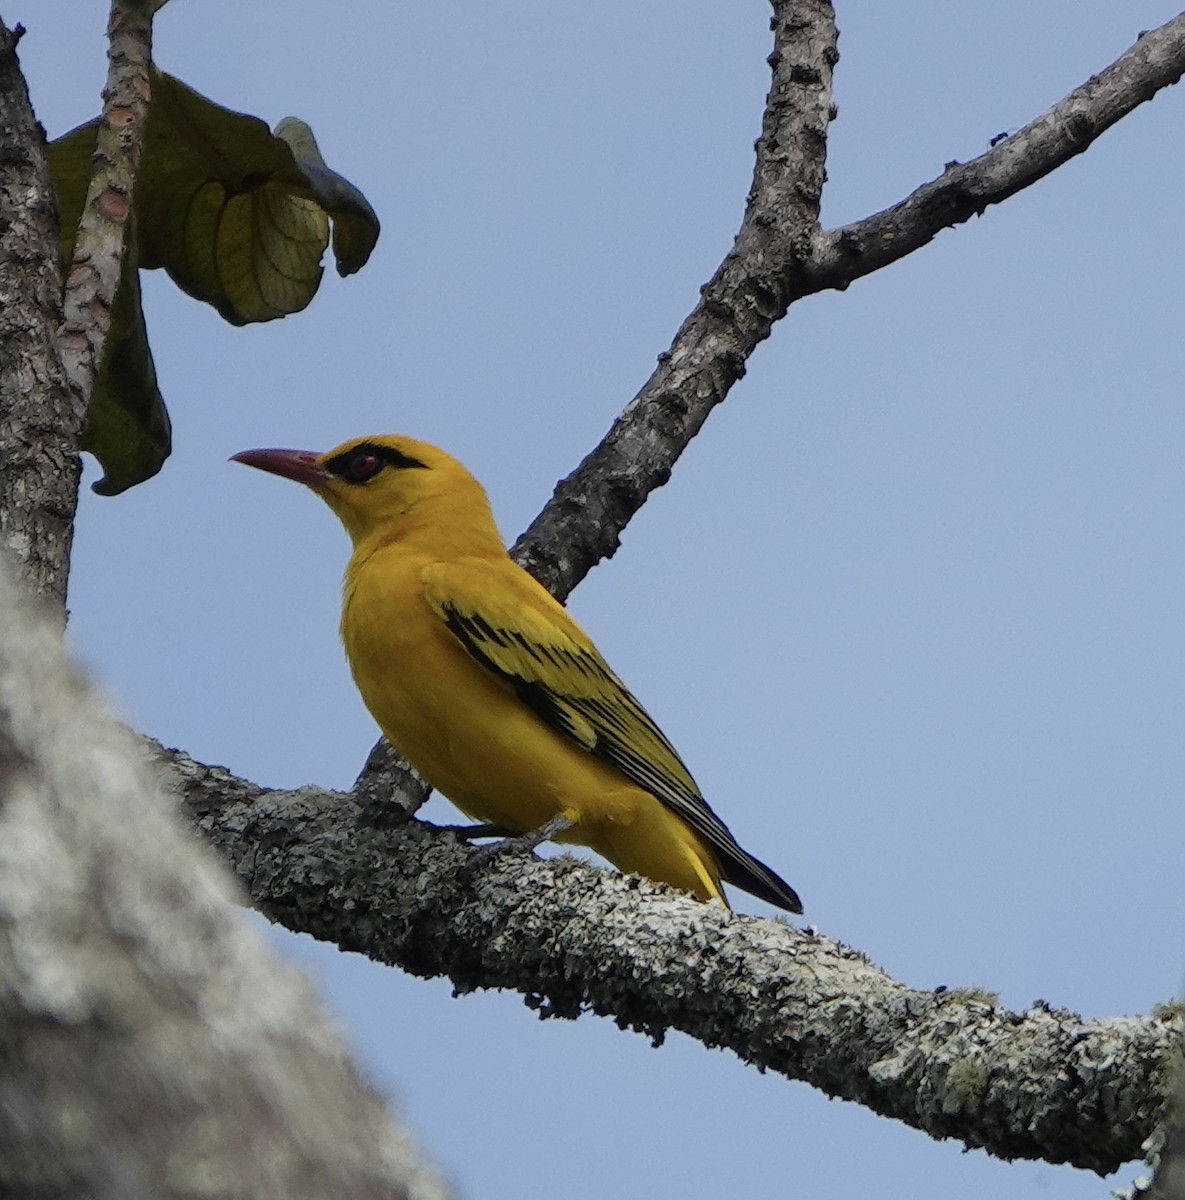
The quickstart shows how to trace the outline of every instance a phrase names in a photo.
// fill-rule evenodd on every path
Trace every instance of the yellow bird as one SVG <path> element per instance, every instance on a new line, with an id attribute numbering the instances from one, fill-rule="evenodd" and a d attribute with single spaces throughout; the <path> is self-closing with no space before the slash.
<path id="1" fill-rule="evenodd" d="M 353 553 L 345 574 L 341 633 L 356 685 L 386 737 L 423 776 L 469 816 L 535 843 L 546 838 L 587 845 L 616 866 L 723 903 L 722 880 L 793 913 L 803 911 L 797 893 L 773 871 L 743 850 L 704 799 L 676 751 L 565 609 L 507 555 L 483 488 L 461 463 L 435 447 L 406 437 L 376 436 L 353 440 L 324 454 L 278 449 L 245 450 L 233 460 L 303 483 L 319 495 L 339 517 L 353 541 Z"/>

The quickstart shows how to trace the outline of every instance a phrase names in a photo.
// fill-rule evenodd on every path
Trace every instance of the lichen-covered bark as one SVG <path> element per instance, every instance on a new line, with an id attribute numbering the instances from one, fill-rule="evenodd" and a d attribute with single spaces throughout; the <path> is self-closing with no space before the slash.
<path id="1" fill-rule="evenodd" d="M 138 742 L 110 718 L 63 658 L 60 627 L 26 600 L 0 561 L 0 1196 L 140 1200 L 179 1196 L 442 1200 L 445 1194 L 377 1098 L 362 1084 L 303 981 L 276 961 L 235 909 L 238 896 L 209 851 L 193 838 L 158 790 Z"/>
<path id="2" fill-rule="evenodd" d="M 42 151 L 43 131 L 35 121 L 15 51 L 17 38 L 0 24 L 0 401 L 0 543 L 12 553 L 27 584 L 64 609 L 74 517 L 80 472 L 77 449 L 84 421 L 85 400 L 69 387 L 56 339 L 62 285 L 57 253 L 58 235 L 56 204 Z"/>
<path id="3" fill-rule="evenodd" d="M 429 797 L 431 790 L 426 782 L 385 740 L 380 739 L 372 749 L 351 790 L 356 799 L 364 803 L 383 802 L 394 804 L 408 814 L 414 814 Z"/>
<path id="4" fill-rule="evenodd" d="M 241 875 L 256 907 L 284 925 L 422 976 L 447 976 L 461 992 L 481 988 L 513 988 L 546 1015 L 573 1017 L 590 1010 L 656 1037 L 675 1028 L 708 1045 L 728 1047 L 746 1061 L 925 1130 L 1007 1158 L 1037 1158 L 1107 1172 L 1137 1156 L 1163 1105 L 1182 1027 L 1179 1015 L 1089 1021 L 1042 1005 L 1015 1014 L 978 991 L 920 992 L 895 981 L 853 949 L 780 921 L 737 915 L 649 883 L 568 859 L 546 861 L 511 854 L 470 876 L 465 870 L 470 851 L 453 837 L 407 817 L 394 806 L 321 791 L 267 792 L 173 752 L 161 752 L 168 778 L 197 824 Z"/>

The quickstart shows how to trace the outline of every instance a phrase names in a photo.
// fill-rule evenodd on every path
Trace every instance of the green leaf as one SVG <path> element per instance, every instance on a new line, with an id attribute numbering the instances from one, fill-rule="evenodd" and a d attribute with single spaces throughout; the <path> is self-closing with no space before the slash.
<path id="1" fill-rule="evenodd" d="M 97 137 L 98 120 L 78 127 L 46 145 L 45 154 L 58 199 L 60 224 L 60 249 L 63 262 L 68 266 L 71 261 L 74 243 L 89 184 Z"/>
<path id="2" fill-rule="evenodd" d="M 321 260 L 332 236 L 338 273 L 347 276 L 366 264 L 379 235 L 379 220 L 361 192 L 325 164 L 308 125 L 288 117 L 272 133 L 260 119 L 226 109 L 154 67 L 142 162 L 134 193 L 134 247 L 125 258 L 107 349 L 92 402 L 85 448 L 97 455 L 107 474 L 95 489 L 111 495 L 155 474 L 169 453 L 169 420 L 156 378 L 140 303 L 137 268 L 164 268 L 181 289 L 212 306 L 235 325 L 278 318 L 303 309 L 313 298 L 322 277 Z M 62 254 L 68 264 L 88 186 L 98 120 L 73 130 L 46 147 L 62 214 Z"/>
<path id="3" fill-rule="evenodd" d="M 141 304 L 138 270 L 125 265 L 113 309 L 106 351 L 92 394 L 82 446 L 99 460 L 105 476 L 91 486 L 100 495 L 113 496 L 157 474 L 171 451 L 171 423 L 157 381 Z"/>
<path id="4" fill-rule="evenodd" d="M 136 208 L 142 219 L 142 266 L 163 267 L 184 291 L 213 305 L 227 321 L 240 324 L 277 318 L 306 307 L 316 291 L 322 275 L 320 261 L 329 240 L 329 224 L 287 148 L 261 120 L 220 107 L 164 73 L 155 71 L 143 166 L 136 190 Z"/>
<path id="5" fill-rule="evenodd" d="M 140 218 L 142 267 L 163 267 L 184 291 L 213 305 L 230 323 L 241 324 L 278 318 L 306 307 L 319 287 L 332 216 L 339 272 L 346 275 L 364 265 L 378 237 L 379 221 L 360 191 L 325 166 L 307 124 L 295 122 L 299 162 L 287 137 L 272 133 L 260 119 L 221 107 L 165 73 L 154 70 L 152 103 L 147 124 L 144 162 L 136 188 L 136 208 Z"/>

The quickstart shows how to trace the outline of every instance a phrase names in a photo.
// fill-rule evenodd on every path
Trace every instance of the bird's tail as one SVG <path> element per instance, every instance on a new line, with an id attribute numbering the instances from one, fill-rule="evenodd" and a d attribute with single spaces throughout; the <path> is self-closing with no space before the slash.
<path id="1" fill-rule="evenodd" d="M 734 843 L 727 853 L 720 855 L 722 876 L 726 882 L 775 906 L 795 914 L 803 913 L 803 906 L 795 890 L 774 871 Z"/>

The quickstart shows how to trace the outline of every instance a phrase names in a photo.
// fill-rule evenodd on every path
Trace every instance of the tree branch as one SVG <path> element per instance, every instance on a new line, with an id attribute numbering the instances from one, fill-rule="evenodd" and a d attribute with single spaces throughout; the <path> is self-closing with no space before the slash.
<path id="1" fill-rule="evenodd" d="M 171 777 L 198 823 L 248 882 L 255 904 L 284 924 L 423 975 L 448 975 L 460 989 L 514 987 L 546 1015 L 573 1016 L 587 1008 L 659 1037 L 670 1027 L 927 1131 L 1008 1157 L 1036 1157 L 1106 1171 L 1137 1156 L 1165 1101 L 1182 1023 L 1177 1017 L 1089 1021 L 1043 1006 L 1009 1014 L 979 992 L 917 992 L 895 982 L 848 948 L 780 923 L 739 916 L 570 860 L 500 862 L 470 880 L 461 871 L 469 853 L 452 837 L 410 819 L 361 780 L 356 795 L 267 792 L 173 754 Z M 749 356 L 795 299 L 875 270 L 1081 152 L 1104 128 L 1182 74 L 1181 17 L 1147 36 L 1112 67 L 993 151 L 927 185 L 894 209 L 830 234 L 817 228 L 836 32 L 827 0 L 774 0 L 773 74 L 749 200 L 737 240 L 653 374 L 598 447 L 565 482 L 516 547 L 518 559 L 563 597 L 597 560 L 613 553 L 621 531 L 744 370 Z"/>
<path id="2" fill-rule="evenodd" d="M 0 542 L 11 551 L 26 582 L 64 611 L 74 519 L 81 471 L 77 451 L 85 416 L 85 399 L 69 387 L 56 337 L 62 286 L 59 265 L 56 201 L 43 154 L 44 135 L 33 114 L 15 50 L 21 29 L 10 33 L 0 21 L 0 185 L 0 364 Z"/>
<path id="3" fill-rule="evenodd" d="M 990 151 L 964 164 L 950 163 L 940 177 L 923 185 L 899 203 L 860 221 L 823 234 L 805 272 L 811 293 L 828 288 L 844 288 L 854 280 L 886 266 L 929 243 L 939 232 L 962 223 L 1029 186 L 1088 149 L 1106 130 L 1164 88 L 1177 83 L 1185 72 L 1185 16 L 1184 12 L 1154 31 L 1146 32 L 1121 57 L 1013 135 L 1003 138 Z"/>
<path id="4" fill-rule="evenodd" d="M 1024 128 L 968 164 L 955 164 L 894 207 L 837 230 L 821 232 L 817 223 L 824 171 L 832 72 L 838 58 L 833 10 L 828 0 L 774 0 L 772 76 L 745 214 L 733 246 L 649 379 L 594 450 L 556 487 L 555 494 L 513 546 L 513 557 L 563 600 L 597 562 L 614 554 L 622 531 L 650 494 L 669 479 L 674 464 L 714 409 L 743 375 L 748 358 L 795 301 L 824 290 L 839 289 L 925 245 L 937 235 L 1032 184 L 1089 147 L 1110 126 L 1185 74 L 1185 13 L 1139 39 L 1122 57 Z M 428 795 L 421 785 L 403 786 L 399 777 L 408 767 L 380 740 L 356 785 L 370 789 L 375 769 L 394 781 L 398 802 L 414 813 Z"/>
<path id="5" fill-rule="evenodd" d="M 710 1046 L 728 1047 L 744 1060 L 944 1138 L 954 1138 L 1004 1158 L 1038 1158 L 1107 1173 L 1138 1155 L 1166 1097 L 1184 1020 L 1178 1015 L 1089 1021 L 1039 1002 L 1024 1013 L 1008 1012 L 982 991 L 909 990 L 845 945 L 782 923 L 729 913 L 637 878 L 629 878 L 574 860 L 508 856 L 469 878 L 464 868 L 470 853 L 456 838 L 383 806 L 309 788 L 292 793 L 263 790 L 174 752 L 161 752 L 167 778 L 197 824 L 244 879 L 256 907 L 282 924 L 424 977 L 448 976 L 460 993 L 485 987 L 518 990 L 543 1016 L 575 1017 L 589 1010 L 657 1038 L 675 1028 Z"/>
<path id="6" fill-rule="evenodd" d="M 556 489 L 555 494 L 513 548 L 514 558 L 563 600 L 595 564 L 616 551 L 622 530 L 653 489 L 665 483 L 676 460 L 744 371 L 746 361 L 802 288 L 791 283 L 810 257 L 825 174 L 826 131 L 831 115 L 831 82 L 839 52 L 831 0 L 773 0 L 774 49 L 769 58 L 772 76 L 756 152 L 755 171 L 741 226 L 733 245 L 652 374 L 594 451 Z"/>
<path id="7" fill-rule="evenodd" d="M 857 223 L 824 233 L 815 224 L 822 181 L 832 68 L 838 57 L 831 8 L 824 0 L 774 0 L 773 82 L 766 105 L 753 184 L 738 239 L 649 380 L 617 419 L 604 439 L 566 479 L 513 549 L 517 560 L 561 597 L 566 596 L 596 562 L 615 553 L 622 530 L 653 489 L 666 482 L 676 460 L 744 371 L 747 359 L 794 302 L 823 290 L 839 289 L 921 247 L 938 234 L 1018 192 L 1087 149 L 1106 129 L 1185 74 L 1185 13 L 1141 37 L 1125 54 L 1030 124 L 969 164 L 956 164 L 897 205 Z"/>
<path id="8" fill-rule="evenodd" d="M 744 216 L 732 249 L 716 271 L 651 376 L 592 453 L 556 489 L 552 498 L 512 548 L 512 556 L 562 601 L 597 562 L 616 553 L 621 531 L 653 490 L 668 481 L 672 466 L 744 371 L 748 357 L 786 311 L 793 290 L 788 282 L 809 256 L 816 235 L 825 164 L 827 122 L 831 119 L 831 81 L 839 51 L 831 0 L 772 0 L 774 47 L 768 60 L 772 75 L 756 151 L 756 164 Z M 380 769 L 391 776 L 409 769 L 382 740 L 374 748 L 355 788 L 371 788 L 371 774 Z M 399 787 L 396 801 L 413 812 L 427 799 L 426 787 Z"/>
<path id="9" fill-rule="evenodd" d="M 432 787 L 381 737 L 371 751 L 353 786 L 351 794 L 361 802 L 394 804 L 408 815 L 414 814 L 427 801 Z"/>

